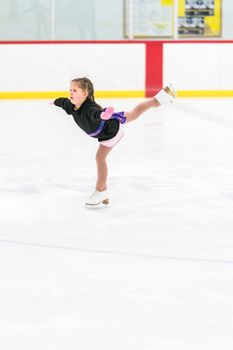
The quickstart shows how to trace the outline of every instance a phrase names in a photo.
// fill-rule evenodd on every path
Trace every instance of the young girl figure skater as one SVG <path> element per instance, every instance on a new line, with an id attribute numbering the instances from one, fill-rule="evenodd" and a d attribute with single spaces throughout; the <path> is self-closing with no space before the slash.
<path id="1" fill-rule="evenodd" d="M 132 110 L 124 112 L 114 112 L 114 108 L 112 107 L 103 108 L 95 102 L 94 95 L 94 88 L 92 83 L 88 78 L 85 77 L 81 78 L 72 79 L 70 86 L 70 98 L 57 98 L 53 103 L 57 106 L 65 110 L 67 114 L 72 115 L 72 116 L 77 124 L 85 133 L 91 137 L 98 139 L 99 145 L 96 155 L 97 173 L 97 179 L 95 192 L 87 200 L 85 204 L 88 206 L 95 206 L 101 204 L 109 204 L 109 195 L 107 189 L 107 183 L 108 169 L 106 159 L 108 155 L 123 136 L 123 125 L 135 120 L 150 108 L 157 107 L 164 103 L 171 102 L 175 99 L 175 91 L 171 86 L 167 86 L 158 92 L 154 97 L 147 99 L 135 106 Z"/>

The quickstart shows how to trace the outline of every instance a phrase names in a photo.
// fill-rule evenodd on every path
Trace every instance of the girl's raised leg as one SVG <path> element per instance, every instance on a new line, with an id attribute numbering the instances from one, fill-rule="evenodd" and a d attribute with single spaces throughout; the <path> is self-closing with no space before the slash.
<path id="1" fill-rule="evenodd" d="M 128 123 L 135 120 L 139 117 L 145 112 L 149 109 L 154 107 L 158 107 L 162 104 L 170 102 L 173 102 L 176 97 L 176 92 L 172 85 L 169 85 L 160 90 L 155 96 L 144 101 L 140 103 L 134 108 L 131 111 L 125 112 L 125 115 Z"/>
<path id="2" fill-rule="evenodd" d="M 145 112 L 151 108 L 160 106 L 160 104 L 154 97 L 140 103 L 130 111 L 125 112 L 125 116 L 127 121 L 127 123 L 135 120 L 139 117 Z"/>

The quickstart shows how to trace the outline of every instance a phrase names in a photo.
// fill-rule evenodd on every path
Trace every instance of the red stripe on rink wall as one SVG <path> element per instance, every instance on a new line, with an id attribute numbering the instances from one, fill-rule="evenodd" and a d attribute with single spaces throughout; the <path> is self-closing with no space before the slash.
<path id="1" fill-rule="evenodd" d="M 162 88 L 163 80 L 163 72 L 162 68 L 163 62 L 163 43 L 161 42 L 146 42 L 146 66 L 145 89 L 145 93 L 146 97 L 151 97 Z"/>

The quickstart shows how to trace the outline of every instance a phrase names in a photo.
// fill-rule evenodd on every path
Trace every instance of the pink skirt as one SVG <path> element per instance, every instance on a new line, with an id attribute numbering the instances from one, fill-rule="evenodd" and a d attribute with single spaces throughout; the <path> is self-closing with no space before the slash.
<path id="1" fill-rule="evenodd" d="M 100 144 L 104 146 L 109 148 L 113 148 L 122 138 L 124 135 L 123 126 L 120 122 L 119 127 L 119 129 L 117 134 L 116 135 L 116 136 L 111 139 L 105 141 L 101 141 Z"/>

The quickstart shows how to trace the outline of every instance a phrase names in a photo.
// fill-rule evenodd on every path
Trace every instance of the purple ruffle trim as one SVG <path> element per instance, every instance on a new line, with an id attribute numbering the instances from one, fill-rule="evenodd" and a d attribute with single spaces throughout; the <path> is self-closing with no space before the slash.
<path id="1" fill-rule="evenodd" d="M 122 111 L 123 112 L 119 112 L 113 113 L 111 117 L 110 118 L 110 119 L 114 119 L 118 120 L 121 124 L 125 123 L 126 121 L 125 113 Z M 101 121 L 98 128 L 95 132 L 88 134 L 89 136 L 93 137 L 98 135 L 103 129 L 106 121 L 102 120 Z"/>
<path id="2" fill-rule="evenodd" d="M 122 124 L 126 122 L 126 119 L 125 114 L 122 110 L 122 112 L 119 112 L 113 113 L 110 119 L 116 119 Z"/>

